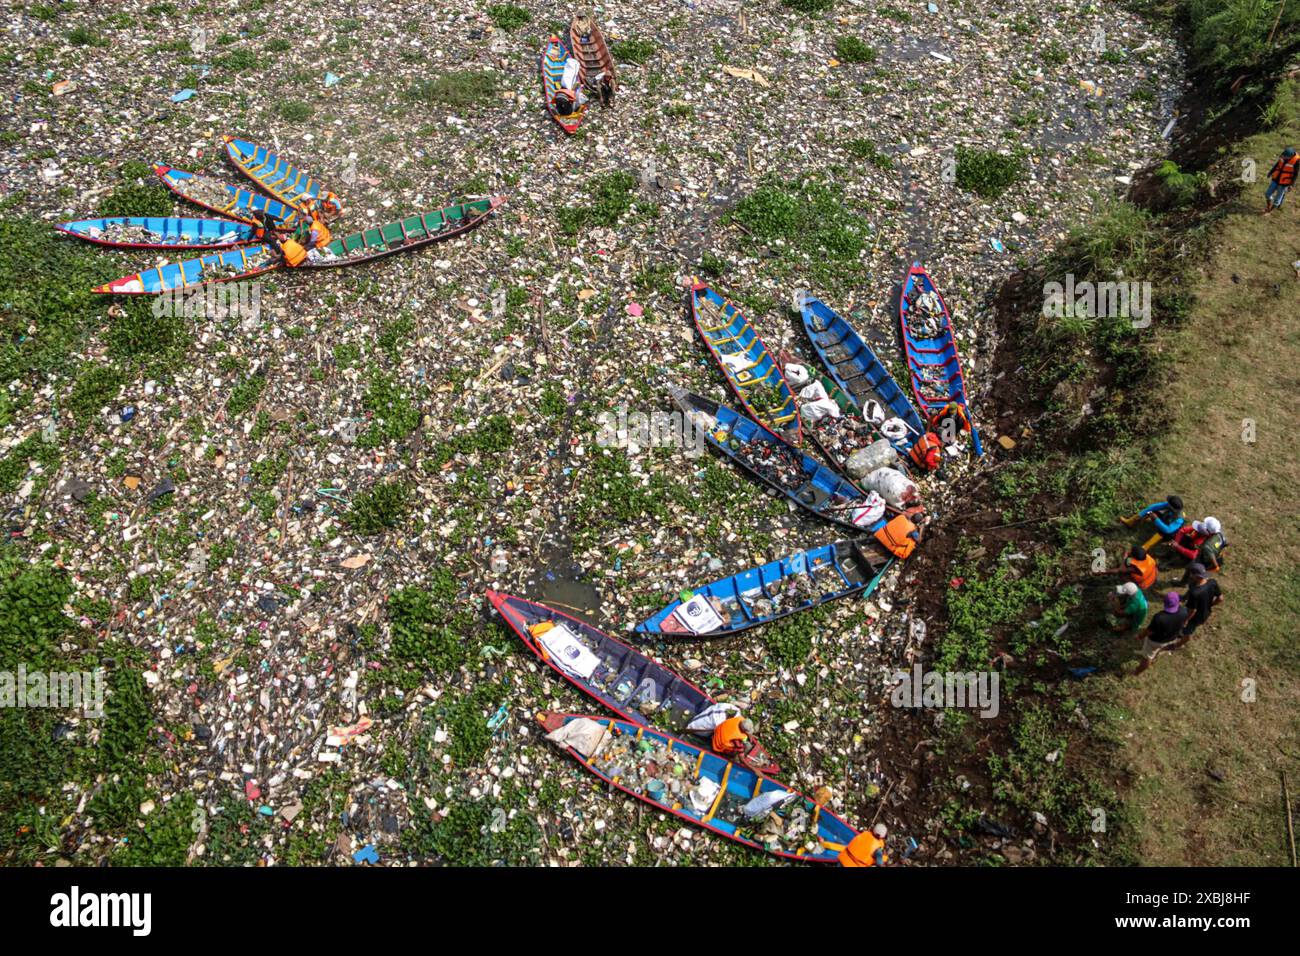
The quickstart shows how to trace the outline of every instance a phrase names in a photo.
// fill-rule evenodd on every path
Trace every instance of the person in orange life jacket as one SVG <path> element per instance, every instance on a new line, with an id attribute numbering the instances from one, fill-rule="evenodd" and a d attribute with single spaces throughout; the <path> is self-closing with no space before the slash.
<path id="1" fill-rule="evenodd" d="M 1144 520 L 1151 520 L 1157 532 L 1142 545 L 1149 550 L 1162 540 L 1171 540 L 1185 523 L 1182 499 L 1176 495 L 1169 495 L 1166 500 L 1149 504 L 1135 515 L 1119 518 L 1120 522 L 1127 526 L 1132 527 Z"/>
<path id="2" fill-rule="evenodd" d="M 874 536 L 887 551 L 904 560 L 909 558 L 921 540 L 922 533 L 920 527 L 913 523 L 907 515 L 897 515 L 882 528 L 875 532 Z"/>
<path id="3" fill-rule="evenodd" d="M 959 431 L 971 432 L 971 426 L 968 415 L 962 405 L 955 401 L 950 401 L 947 405 L 935 412 L 929 419 L 927 424 L 930 431 L 938 435 L 943 442 L 950 444 L 956 442 Z"/>
<path id="4" fill-rule="evenodd" d="M 586 92 L 581 88 L 578 78 L 581 65 L 577 59 L 569 57 L 566 61 L 560 85 L 555 92 L 553 100 L 556 111 L 561 116 L 570 116 L 585 106 L 588 100 Z"/>
<path id="5" fill-rule="evenodd" d="M 858 867 L 885 866 L 889 861 L 886 847 L 887 827 L 882 823 L 878 823 L 871 830 L 860 833 L 851 840 L 838 855 L 838 862 L 844 867 Z"/>
<path id="6" fill-rule="evenodd" d="M 330 233 L 314 204 L 311 208 L 311 218 L 300 220 L 290 238 L 279 241 L 279 248 L 287 266 L 296 268 L 308 259 L 308 249 L 318 249 L 328 244 L 330 240 Z"/>
<path id="7" fill-rule="evenodd" d="M 1281 206 L 1288 190 L 1295 182 L 1300 161 L 1300 156 L 1294 148 L 1286 147 L 1269 172 L 1269 184 L 1266 190 L 1264 215 Z"/>
<path id="8" fill-rule="evenodd" d="M 1116 574 L 1126 577 L 1140 589 L 1145 590 L 1153 586 L 1156 580 L 1158 569 L 1155 559 L 1150 557 L 1143 546 L 1134 546 L 1126 557 L 1120 568 L 1114 571 L 1099 571 L 1094 574 Z"/>
<path id="9" fill-rule="evenodd" d="M 254 238 L 260 241 L 268 241 L 275 238 L 277 229 L 282 228 L 278 220 L 264 209 L 253 211 L 253 217 L 256 221 L 254 232 Z"/>
<path id="10" fill-rule="evenodd" d="M 942 443 L 938 435 L 933 432 L 927 432 L 915 441 L 908 453 L 911 462 L 918 468 L 932 472 L 939 468 L 942 460 Z"/>
<path id="11" fill-rule="evenodd" d="M 720 724 L 714 729 L 711 742 L 713 750 L 722 756 L 733 757 L 743 756 L 748 752 L 750 739 L 755 731 L 753 724 L 750 720 L 738 716 L 729 719 Z"/>

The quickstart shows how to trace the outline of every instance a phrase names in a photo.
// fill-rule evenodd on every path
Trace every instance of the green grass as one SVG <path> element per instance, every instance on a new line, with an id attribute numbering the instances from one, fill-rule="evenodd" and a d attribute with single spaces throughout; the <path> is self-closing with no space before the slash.
<path id="1" fill-rule="evenodd" d="M 368 428 L 358 436 L 357 444 L 363 448 L 375 448 L 390 442 L 402 440 L 414 433 L 421 423 L 421 412 L 408 395 L 391 376 L 375 371 L 372 376 L 369 388 L 363 400 L 363 408 L 373 416 Z"/>
<path id="2" fill-rule="evenodd" d="M 657 51 L 657 45 L 652 41 L 634 38 L 625 40 L 616 41 L 610 44 L 610 51 L 616 63 L 631 63 L 641 65 L 645 64 Z"/>
<path id="3" fill-rule="evenodd" d="M 499 76 L 496 72 L 479 70 L 463 70 L 450 72 L 432 78 L 419 80 L 412 84 L 406 92 L 406 97 L 413 101 L 454 110 L 464 110 L 480 104 L 496 95 L 499 89 Z"/>
<path id="4" fill-rule="evenodd" d="M 288 100 L 277 103 L 276 110 L 280 117 L 289 122 L 303 122 L 312 116 L 315 110 L 313 104 L 300 100 Z"/>
<path id="5" fill-rule="evenodd" d="M 851 36 L 838 36 L 835 41 L 835 54 L 838 59 L 846 63 L 873 63 L 877 58 L 877 50 L 857 37 Z"/>
<path id="6" fill-rule="evenodd" d="M 531 22 L 532 18 L 531 13 L 524 8 L 513 4 L 497 4 L 488 7 L 488 13 L 493 22 L 498 28 L 509 31 L 513 31 Z"/>
<path id="7" fill-rule="evenodd" d="M 1025 168 L 1023 160 L 1018 156 L 1001 154 L 995 151 L 981 150 L 958 145 L 956 152 L 956 179 L 957 185 L 986 199 L 996 199 L 1017 183 L 1025 179 Z"/>
<path id="8" fill-rule="evenodd" d="M 625 170 L 593 177 L 587 189 L 588 194 L 592 197 L 590 203 L 581 205 L 572 202 L 559 208 L 557 212 L 561 231 L 567 235 L 576 235 L 582 230 L 593 226 L 610 227 L 615 225 L 630 212 L 638 218 L 648 217 L 658 210 L 654 204 L 636 200 L 635 193 L 637 178 Z"/>
<path id="9" fill-rule="evenodd" d="M 349 526 L 354 532 L 364 535 L 373 535 L 395 527 L 403 521 L 412 508 L 410 487 L 402 482 L 391 481 L 380 483 L 354 497 L 347 518 Z"/>

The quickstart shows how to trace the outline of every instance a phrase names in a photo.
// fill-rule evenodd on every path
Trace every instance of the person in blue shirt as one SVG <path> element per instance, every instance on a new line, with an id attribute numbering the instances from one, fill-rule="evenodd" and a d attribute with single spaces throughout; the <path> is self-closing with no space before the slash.
<path id="1" fill-rule="evenodd" d="M 1163 540 L 1171 540 L 1185 523 L 1182 499 L 1177 495 L 1169 495 L 1166 500 L 1153 503 L 1148 505 L 1135 515 L 1122 517 L 1118 520 L 1130 528 L 1145 520 L 1150 520 L 1156 529 L 1156 533 L 1144 543 L 1143 548 L 1150 549 Z"/>

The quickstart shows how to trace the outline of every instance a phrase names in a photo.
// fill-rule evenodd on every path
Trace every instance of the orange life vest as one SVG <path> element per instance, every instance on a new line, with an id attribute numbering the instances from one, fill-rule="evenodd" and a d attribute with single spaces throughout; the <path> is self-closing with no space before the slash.
<path id="1" fill-rule="evenodd" d="M 1298 167 L 1300 167 L 1300 152 L 1289 159 L 1279 158 L 1272 171 L 1272 177 L 1279 186 L 1291 186 L 1295 181 Z"/>
<path id="2" fill-rule="evenodd" d="M 913 536 L 917 531 L 916 525 L 904 515 L 898 515 L 892 519 L 882 528 L 875 533 L 875 537 L 889 552 L 902 559 L 908 559 L 915 549 L 917 542 Z"/>
<path id="3" fill-rule="evenodd" d="M 1151 587 L 1156 581 L 1158 569 L 1156 560 L 1149 555 L 1140 561 L 1129 558 L 1125 559 L 1130 578 L 1137 584 L 1139 588 L 1144 590 Z"/>
<path id="4" fill-rule="evenodd" d="M 295 267 L 301 264 L 307 257 L 307 251 L 301 244 L 296 241 L 291 239 L 286 239 L 283 243 L 281 247 L 287 265 L 291 267 Z"/>
<path id="5" fill-rule="evenodd" d="M 888 862 L 888 855 L 884 853 L 885 843 L 875 836 L 871 831 L 858 834 L 839 854 L 838 860 L 841 865 L 848 867 L 868 867 L 876 865 L 875 854 L 877 850 L 882 851 L 882 862 Z"/>
<path id="6" fill-rule="evenodd" d="M 323 220 L 313 217 L 313 221 L 309 235 L 314 236 L 314 247 L 318 249 L 322 248 L 330 242 L 331 238 L 330 232 Z"/>
<path id="7" fill-rule="evenodd" d="M 931 432 L 942 434 L 943 430 L 942 426 L 944 421 L 948 419 L 954 420 L 957 430 L 970 431 L 969 418 L 960 403 L 954 401 L 949 403 L 944 407 L 933 414 L 928 421 L 928 426 Z"/>
<path id="8" fill-rule="evenodd" d="M 938 436 L 932 432 L 928 432 L 916 440 L 909 452 L 909 458 L 917 467 L 930 471 L 937 470 L 941 462 L 942 450 L 942 445 Z"/>
<path id="9" fill-rule="evenodd" d="M 712 747 L 714 751 L 720 754 L 743 753 L 748 738 L 741 728 L 742 718 L 738 716 L 727 720 L 714 729 L 712 737 Z"/>

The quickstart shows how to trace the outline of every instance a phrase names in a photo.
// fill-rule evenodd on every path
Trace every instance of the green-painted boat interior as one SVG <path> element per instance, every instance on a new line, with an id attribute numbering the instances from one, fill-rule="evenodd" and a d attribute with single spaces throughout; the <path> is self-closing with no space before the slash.
<path id="1" fill-rule="evenodd" d="M 484 201 L 452 206 L 352 234 L 332 241 L 326 246 L 335 256 L 345 256 L 362 249 L 375 249 L 396 245 L 412 240 L 418 241 L 443 232 L 445 219 L 448 226 L 455 227 L 462 218 L 481 215 L 490 209 L 490 202 Z"/>

